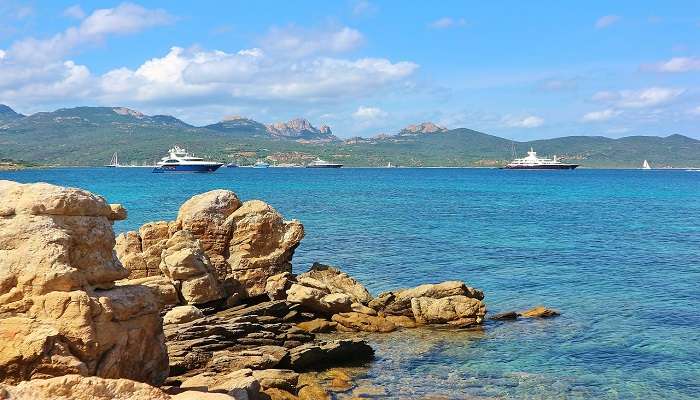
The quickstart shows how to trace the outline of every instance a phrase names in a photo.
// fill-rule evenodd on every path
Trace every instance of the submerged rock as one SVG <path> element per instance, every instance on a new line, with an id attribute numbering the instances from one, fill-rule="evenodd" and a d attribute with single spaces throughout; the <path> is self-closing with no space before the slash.
<path id="1" fill-rule="evenodd" d="M 0 218 L 0 337 L 4 338 L 0 343 L 0 381 L 9 382 L 71 374 L 92 375 L 108 378 L 125 378 L 158 384 L 167 376 L 167 359 L 158 302 L 150 288 L 139 285 L 115 286 L 115 281 L 127 277 L 129 272 L 121 266 L 114 253 L 115 240 L 110 218 L 115 218 L 112 208 L 100 197 L 83 190 L 44 184 L 21 184 L 0 180 L 0 201 L 2 212 Z"/>
<path id="2" fill-rule="evenodd" d="M 538 306 L 533 308 L 519 313 L 522 317 L 527 318 L 546 318 L 558 316 L 561 314 L 557 311 L 552 309 L 549 309 L 543 306 Z"/>

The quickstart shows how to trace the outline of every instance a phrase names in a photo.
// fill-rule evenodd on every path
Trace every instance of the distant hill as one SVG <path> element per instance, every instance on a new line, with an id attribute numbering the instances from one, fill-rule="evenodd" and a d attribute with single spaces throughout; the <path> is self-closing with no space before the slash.
<path id="1" fill-rule="evenodd" d="M 465 128 L 449 129 L 427 122 L 409 126 L 396 133 L 369 138 L 338 139 L 327 126 L 314 127 L 308 120 L 299 119 L 267 125 L 244 117 L 230 117 L 211 125 L 196 127 L 171 116 L 161 115 L 150 116 L 124 107 L 75 107 L 23 116 L 6 106 L 0 105 L 0 159 L 18 159 L 46 165 L 104 165 L 117 150 L 121 161 L 141 163 L 153 161 L 162 157 L 171 145 L 179 144 L 201 156 L 228 162 L 248 164 L 264 157 L 272 162 L 304 164 L 317 157 L 351 166 L 382 166 L 390 163 L 401 166 L 499 166 L 513 158 L 513 150 L 521 157 L 531 146 L 541 155 L 556 155 L 563 160 L 579 163 L 584 167 L 639 167 L 645 158 L 655 167 L 677 167 L 700 166 L 700 141 L 680 135 L 662 136 L 633 136 L 617 139 L 592 136 L 574 136 L 524 142 L 517 142 Z"/>

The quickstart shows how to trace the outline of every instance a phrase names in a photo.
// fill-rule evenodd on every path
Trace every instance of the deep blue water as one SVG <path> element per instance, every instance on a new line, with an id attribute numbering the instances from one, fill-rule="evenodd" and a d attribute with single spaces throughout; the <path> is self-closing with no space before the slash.
<path id="1" fill-rule="evenodd" d="M 233 189 L 243 200 L 260 198 L 268 202 L 289 218 L 302 220 L 307 235 L 293 258 L 296 271 L 303 271 L 315 260 L 337 265 L 366 284 L 375 293 L 388 289 L 456 278 L 485 291 L 490 313 L 542 304 L 561 310 L 563 315 L 557 319 L 488 325 L 480 332 L 408 331 L 371 338 L 378 350 L 378 360 L 364 373 L 368 381 L 388 387 L 393 398 L 437 393 L 453 398 L 476 396 L 503 398 L 687 399 L 700 397 L 700 172 L 623 170 L 509 171 L 482 169 L 224 169 L 209 175 L 152 174 L 146 169 L 92 169 L 0 171 L 0 178 L 32 183 L 38 181 L 86 188 L 128 208 L 129 220 L 115 224 L 116 232 L 133 229 L 148 221 L 175 218 L 179 205 L 194 194 L 216 188 Z"/>

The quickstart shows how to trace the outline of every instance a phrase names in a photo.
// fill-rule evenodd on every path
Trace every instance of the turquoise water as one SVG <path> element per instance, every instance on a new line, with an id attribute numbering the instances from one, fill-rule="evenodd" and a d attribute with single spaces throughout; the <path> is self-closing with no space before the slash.
<path id="1" fill-rule="evenodd" d="M 509 171 L 482 169 L 225 169 L 209 175 L 152 174 L 146 169 L 93 169 L 0 171 L 0 178 L 28 182 L 40 181 L 86 188 L 128 208 L 129 220 L 115 224 L 116 231 L 131 230 L 150 220 L 174 219 L 180 204 L 194 194 L 219 187 L 233 190 L 243 199 L 263 198 L 289 218 L 301 219 L 307 235 L 294 256 L 295 269 L 300 272 L 315 260 L 336 264 L 368 285 L 375 294 L 386 289 L 457 278 L 484 290 L 490 313 L 544 304 L 562 311 L 561 318 L 488 325 L 480 332 L 468 332 L 416 330 L 370 338 L 379 352 L 376 362 L 363 372 L 366 381 L 387 387 L 392 398 L 441 394 L 450 398 L 479 397 L 542 399 L 555 398 L 638 399 L 700 398 L 700 173 L 681 171 L 596 170 L 556 171 Z"/>

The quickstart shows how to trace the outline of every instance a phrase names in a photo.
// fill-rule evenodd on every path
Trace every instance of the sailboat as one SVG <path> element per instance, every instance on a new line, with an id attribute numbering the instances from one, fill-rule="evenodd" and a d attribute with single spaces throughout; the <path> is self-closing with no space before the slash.
<path id="1" fill-rule="evenodd" d="M 112 157 L 109 164 L 107 165 L 104 166 L 106 167 L 115 168 L 120 166 L 118 158 L 118 154 L 119 153 L 115 152 Z"/>
<path id="2" fill-rule="evenodd" d="M 648 170 L 651 169 L 650 165 L 647 160 L 644 160 L 643 162 L 642 169 Z"/>

